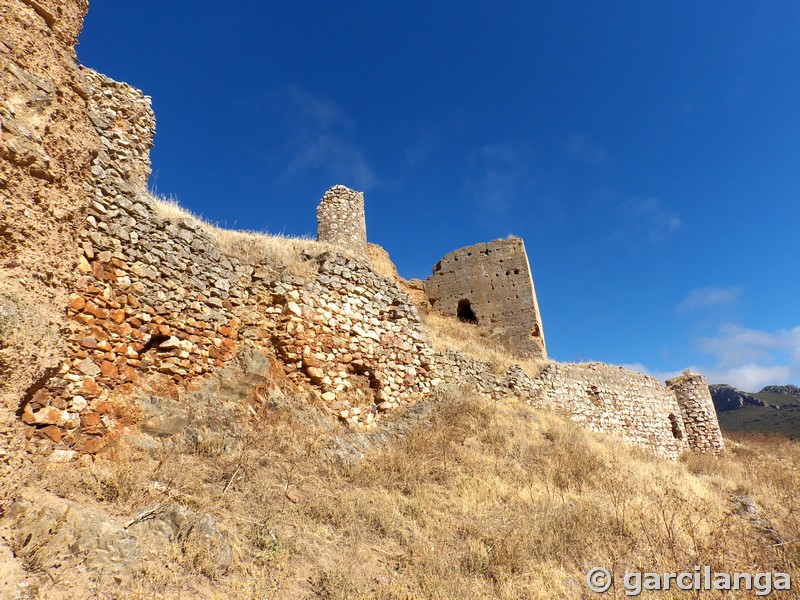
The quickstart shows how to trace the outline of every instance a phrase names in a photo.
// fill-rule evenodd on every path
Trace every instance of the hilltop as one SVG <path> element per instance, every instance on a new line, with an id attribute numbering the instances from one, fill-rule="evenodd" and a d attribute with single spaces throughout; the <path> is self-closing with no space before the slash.
<path id="1" fill-rule="evenodd" d="M 363 193 L 336 184 L 323 193 L 317 209 L 317 238 L 299 239 L 219 228 L 147 190 L 156 117 L 145 93 L 75 63 L 74 45 L 88 7 L 86 1 L 11 0 L 0 36 L 2 102 L 0 254 L 0 399 L 0 545 L 2 593 L 14 597 L 476 597 L 584 597 L 584 574 L 593 566 L 606 566 L 619 576 L 632 569 L 672 570 L 703 563 L 724 571 L 798 570 L 798 447 L 784 439 L 723 438 L 705 378 L 688 371 L 664 384 L 649 376 L 601 363 L 558 363 L 548 358 L 544 324 L 523 239 L 514 237 L 478 243 L 445 254 L 425 281 L 401 279 L 387 253 L 368 241 Z"/>

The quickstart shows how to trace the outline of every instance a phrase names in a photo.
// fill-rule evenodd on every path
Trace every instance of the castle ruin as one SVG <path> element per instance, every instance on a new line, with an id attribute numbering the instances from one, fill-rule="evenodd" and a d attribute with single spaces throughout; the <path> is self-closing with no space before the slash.
<path id="1" fill-rule="evenodd" d="M 425 292 L 432 307 L 443 314 L 456 317 L 465 322 L 479 326 L 520 356 L 546 359 L 546 348 L 539 309 L 528 259 L 522 238 L 511 238 L 471 246 L 449 253 L 436 264 L 431 275 L 424 283 Z"/>
<path id="2" fill-rule="evenodd" d="M 674 458 L 685 449 L 716 453 L 724 448 L 715 414 L 703 378 L 691 375 L 665 386 L 653 378 L 608 365 L 548 363 L 540 374 L 527 373 L 517 365 L 498 375 L 489 365 L 456 351 L 431 346 L 416 307 L 393 276 L 382 274 L 366 260 L 368 248 L 363 193 L 338 185 L 326 191 L 318 208 L 318 239 L 348 252 L 328 251 L 308 260 L 305 278 L 283 273 L 267 260 L 254 264 L 226 250 L 201 223 L 189 217 L 164 217 L 146 189 L 155 124 L 149 100 L 141 91 L 76 64 L 73 47 L 87 4 L 55 5 L 52 17 L 42 21 L 38 12 L 20 4 L 0 46 L 1 78 L 8 97 L 0 102 L 4 131 L 0 144 L 0 195 L 15 212 L 2 215 L 9 241 L 3 248 L 9 262 L 0 293 L 6 316 L 33 314 L 29 321 L 10 321 L 6 333 L 58 313 L 58 328 L 24 342 L 0 332 L 0 369 L 5 377 L 0 418 L 0 450 L 15 458 L 0 468 L 0 477 L 21 464 L 13 448 L 71 461 L 81 452 L 95 453 L 124 434 L 146 430 L 140 416 L 150 406 L 143 389 L 190 406 L 189 392 L 246 352 L 261 351 L 276 361 L 275 380 L 288 381 L 319 406 L 358 428 L 374 427 L 382 414 L 423 399 L 441 383 L 464 385 L 493 398 L 515 398 L 538 407 L 559 411 L 586 428 L 615 435 L 661 456 Z M 513 238 L 466 247 L 444 256 L 424 285 L 428 307 L 483 329 L 521 357 L 547 358 L 542 322 L 523 240 Z M 43 264 L 58 277 L 25 280 L 24 264 Z M 11 47 L 30 46 L 41 58 L 19 64 Z M 53 39 L 53 45 L 30 44 L 32 32 Z M 53 349 L 46 361 L 36 359 L 39 348 Z M 36 313 L 44 305 L 51 313 Z"/>
<path id="3" fill-rule="evenodd" d="M 352 254 L 363 257 L 367 255 L 367 241 L 364 199 L 364 194 L 350 189 L 342 185 L 335 185 L 325 193 L 317 209 L 318 229 L 318 241 L 349 249 Z"/>
<path id="4" fill-rule="evenodd" d="M 687 445 L 693 450 L 700 452 L 719 452 L 724 450 L 724 441 L 719 426 L 718 420 L 709 389 L 707 380 L 702 375 L 687 372 L 682 375 L 667 381 L 666 385 L 675 395 L 681 410 L 682 423 L 685 429 Z"/>

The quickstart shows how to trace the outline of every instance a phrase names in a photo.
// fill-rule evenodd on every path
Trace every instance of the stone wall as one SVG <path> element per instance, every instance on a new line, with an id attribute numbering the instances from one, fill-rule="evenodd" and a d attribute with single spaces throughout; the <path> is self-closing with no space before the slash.
<path id="1" fill-rule="evenodd" d="M 133 88 L 84 69 L 90 119 L 102 143 L 92 164 L 85 191 L 92 200 L 79 239 L 75 282 L 67 310 L 68 321 L 62 332 L 67 351 L 55 374 L 25 401 L 21 413 L 33 449 L 95 452 L 139 420 L 138 410 L 131 397 L 143 389 L 175 396 L 220 368 L 246 344 L 277 353 L 289 375 L 330 411 L 360 427 L 370 426 L 378 413 L 427 396 L 434 379 L 431 356 L 415 307 L 394 283 L 379 274 L 366 262 L 332 252 L 308 257 L 310 277 L 304 280 L 287 274 L 273 264 L 247 264 L 220 251 L 213 229 L 192 218 L 163 218 L 145 189 L 155 123 L 148 98 Z"/>
<path id="2" fill-rule="evenodd" d="M 532 377 L 518 366 L 513 366 L 501 374 L 494 373 L 487 364 L 467 358 L 463 353 L 448 351 L 437 354 L 436 359 L 443 381 L 468 387 L 494 398 L 515 396 L 534 406 L 564 413 L 576 423 L 593 431 L 615 435 L 630 444 L 674 460 L 685 449 L 699 450 L 699 446 L 689 437 L 687 446 L 687 428 L 684 424 L 684 411 L 673 393 L 654 378 L 614 366 L 599 363 L 577 364 L 548 363 L 537 376 Z M 706 431 L 709 436 L 714 429 L 709 420 Z"/>
<path id="3" fill-rule="evenodd" d="M 431 349 L 422 330 L 417 310 L 396 284 L 380 275 L 367 262 L 330 252 L 317 256 L 319 276 L 312 282 L 284 278 L 271 286 L 273 304 L 262 311 L 274 318 L 272 341 L 286 370 L 296 381 L 311 384 L 321 391 L 320 397 L 331 411 L 355 425 L 370 425 L 377 414 L 426 397 L 436 382 Z"/>
<path id="4" fill-rule="evenodd" d="M 685 447 L 702 451 L 723 448 L 711 401 L 701 393 L 705 381 L 689 378 L 671 384 L 678 398 L 652 378 L 605 365 L 549 365 L 534 378 L 515 365 L 502 374 L 455 351 L 432 352 L 414 305 L 389 272 L 387 277 L 363 259 L 320 250 L 297 258 L 306 262 L 307 277 L 292 276 L 280 264 L 250 263 L 222 251 L 213 228 L 187 216 L 164 217 L 146 189 L 155 123 L 149 99 L 136 89 L 75 65 L 72 49 L 87 4 L 14 0 L 0 9 L 8 28 L 0 34 L 0 74 L 3 80 L 0 194 L 9 210 L 2 213 L 0 256 L 4 261 L 0 283 L 0 331 L 2 335 L 3 417 L 6 423 L 18 408 L 29 450 L 63 458 L 99 450 L 142 420 L 141 395 L 150 392 L 178 400 L 251 346 L 277 358 L 295 392 L 359 428 L 371 428 L 381 413 L 423 398 L 442 381 L 468 386 L 493 397 L 516 396 L 539 407 L 563 411 L 584 427 L 617 435 L 634 445 L 674 458 Z M 521 355 L 545 356 L 544 338 L 523 240 L 509 239 L 465 248 L 445 256 L 424 286 L 429 301 L 441 312 L 474 320 Z M 326 193 L 318 209 L 320 239 L 367 258 L 363 195 L 338 185 Z M 50 323 L 50 338 L 31 335 L 42 322 Z M 54 350 L 42 365 L 33 354 L 38 347 Z M 5 436 L 0 458 L 13 468 Z M 40 366 L 27 370 L 26 359 Z"/>
<path id="5" fill-rule="evenodd" d="M 342 185 L 335 185 L 324 194 L 317 210 L 318 226 L 318 241 L 327 243 L 347 249 L 349 253 L 366 258 L 368 252 L 365 215 L 364 198 L 363 193 L 352 190 Z"/>
<path id="6" fill-rule="evenodd" d="M 709 452 L 718 453 L 724 451 L 724 442 L 720 429 L 716 412 L 707 381 L 702 375 L 691 373 L 686 373 L 682 376 L 666 381 L 668 388 L 673 391 L 680 407 L 686 431 L 686 442 L 692 450 L 704 453 Z"/>
<path id="7" fill-rule="evenodd" d="M 578 364 L 554 364 L 546 366 L 543 372 L 535 381 L 535 394 L 532 399 L 532 404 L 564 411 L 578 424 L 594 431 L 613 434 L 621 438 L 631 445 L 654 452 L 659 455 L 675 459 L 685 448 L 685 429 L 680 408 L 674 395 L 662 384 L 652 377 L 629 371 L 620 367 L 598 363 Z"/>
<path id="8" fill-rule="evenodd" d="M 474 323 L 499 339 L 514 352 L 525 357 L 546 358 L 546 350 L 541 320 L 529 264 L 523 241 L 517 237 L 462 248 L 447 255 L 434 267 L 433 274 L 425 281 L 425 291 L 432 307 L 445 315 L 457 316 L 463 320 Z"/>

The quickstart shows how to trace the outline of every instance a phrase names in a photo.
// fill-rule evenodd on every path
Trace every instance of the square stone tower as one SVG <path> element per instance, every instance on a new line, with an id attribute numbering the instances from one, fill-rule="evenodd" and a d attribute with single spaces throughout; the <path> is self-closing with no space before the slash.
<path id="1" fill-rule="evenodd" d="M 364 197 L 363 193 L 352 190 L 342 185 L 335 185 L 325 193 L 317 209 L 318 227 L 318 240 L 348 249 L 352 253 L 363 257 L 367 256 L 367 241 L 365 217 Z"/>
<path id="2" fill-rule="evenodd" d="M 518 237 L 469 246 L 455 251 L 442 258 L 433 269 L 433 273 L 425 282 L 424 287 L 429 302 L 434 309 L 446 315 L 455 316 L 466 323 L 477 325 L 501 341 L 520 356 L 535 358 L 546 358 L 546 348 L 540 315 L 528 259 L 523 240 Z"/>

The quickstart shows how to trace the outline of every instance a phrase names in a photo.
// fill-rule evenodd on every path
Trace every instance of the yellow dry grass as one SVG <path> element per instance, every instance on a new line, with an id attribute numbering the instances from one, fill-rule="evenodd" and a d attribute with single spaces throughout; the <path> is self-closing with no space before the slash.
<path id="1" fill-rule="evenodd" d="M 343 467 L 323 452 L 336 437 L 346 443 L 352 434 L 313 425 L 293 412 L 273 413 L 252 428 L 237 453 L 215 455 L 122 453 L 114 460 L 68 471 L 54 466 L 42 479 L 52 491 L 86 502 L 100 502 L 123 515 L 164 501 L 164 492 L 153 491 L 152 480 L 167 482 L 183 503 L 213 516 L 234 547 L 236 560 L 227 572 L 215 567 L 210 549 L 177 542 L 166 548 L 150 548 L 129 597 L 289 598 L 390 599 L 410 598 L 513 599 L 586 598 L 585 575 L 592 566 L 605 566 L 615 574 L 619 583 L 628 571 L 678 572 L 705 564 L 720 572 L 787 571 L 800 576 L 800 446 L 781 439 L 729 439 L 730 451 L 722 457 L 690 456 L 678 462 L 656 459 L 610 438 L 583 431 L 555 414 L 535 410 L 517 401 L 491 401 L 444 389 L 436 399 L 432 416 L 353 466 Z M 756 515 L 741 511 L 742 501 L 758 507 Z M 641 598 L 680 597 L 646 592 Z M 625 597 L 620 583 L 610 597 Z M 728 598 L 752 597 L 744 592 Z"/>
<path id="2" fill-rule="evenodd" d="M 265 232 L 226 229 L 212 224 L 182 206 L 173 198 L 152 196 L 157 214 L 165 219 L 173 221 L 188 219 L 198 223 L 206 234 L 217 243 L 220 251 L 227 256 L 234 257 L 243 263 L 253 265 L 265 265 L 288 271 L 292 274 L 305 277 L 313 276 L 315 272 L 309 260 L 325 252 L 332 251 L 342 254 L 349 255 L 347 249 L 333 246 L 305 236 L 298 237 L 278 235 Z"/>
<path id="3" fill-rule="evenodd" d="M 428 335 L 430 343 L 438 350 L 455 350 L 465 353 L 469 358 L 489 364 L 494 373 L 502 373 L 515 364 L 519 365 L 532 377 L 536 377 L 547 363 L 545 360 L 525 359 L 516 356 L 512 353 L 498 340 L 490 338 L 486 332 L 475 325 L 463 322 L 456 318 L 442 315 L 433 311 L 421 315 L 422 321 Z"/>

